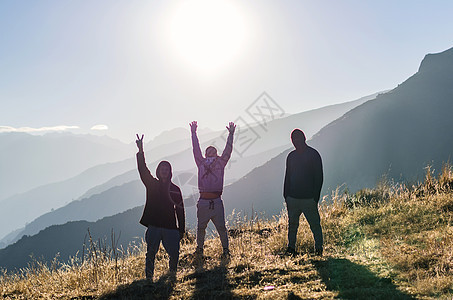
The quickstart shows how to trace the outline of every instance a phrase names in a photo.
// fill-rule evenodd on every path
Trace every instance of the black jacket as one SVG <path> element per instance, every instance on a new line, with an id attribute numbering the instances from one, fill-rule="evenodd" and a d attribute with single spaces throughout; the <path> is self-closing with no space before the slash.
<path id="1" fill-rule="evenodd" d="M 289 196 L 294 198 L 305 199 L 313 198 L 317 201 L 319 201 L 321 189 L 323 181 L 323 174 L 321 157 L 315 149 L 307 145 L 301 150 L 294 150 L 288 154 L 286 162 L 286 169 L 283 194 L 285 199 Z"/>
<path id="2" fill-rule="evenodd" d="M 184 232 L 185 228 L 185 218 L 183 198 L 179 187 L 171 182 L 169 187 L 165 186 L 159 179 L 152 176 L 148 168 L 147 168 L 143 152 L 137 152 L 137 163 L 140 177 L 146 188 L 146 201 L 140 223 L 146 227 L 150 225 L 157 227 L 171 229 L 177 229 L 181 232 Z M 176 224 L 176 216 L 178 221 Z"/>

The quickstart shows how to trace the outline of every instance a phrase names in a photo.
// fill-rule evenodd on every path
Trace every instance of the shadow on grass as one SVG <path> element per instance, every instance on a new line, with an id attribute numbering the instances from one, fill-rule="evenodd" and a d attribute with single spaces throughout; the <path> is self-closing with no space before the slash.
<path id="1" fill-rule="evenodd" d="M 99 299 L 105 300 L 110 299 L 169 299 L 173 291 L 176 279 L 174 274 L 167 273 L 161 276 L 158 281 L 154 282 L 144 279 L 135 281 L 130 284 L 124 285 L 119 286 L 115 291 L 107 294 L 102 295 Z"/>
<path id="2" fill-rule="evenodd" d="M 191 299 L 233 299 L 235 298 L 231 290 L 232 285 L 230 283 L 227 277 L 228 270 L 227 267 L 227 261 L 222 261 L 220 265 L 216 266 L 211 269 L 205 269 L 202 263 L 197 266 L 195 272 L 187 277 L 195 279 L 195 287 Z"/>
<path id="3" fill-rule="evenodd" d="M 325 260 L 313 262 L 317 269 L 319 274 L 326 285 L 328 290 L 338 292 L 338 298 L 345 299 L 416 299 L 411 296 L 399 290 L 392 282 L 390 278 L 381 278 L 377 276 L 364 266 L 352 262 L 346 259 L 328 258 Z"/>

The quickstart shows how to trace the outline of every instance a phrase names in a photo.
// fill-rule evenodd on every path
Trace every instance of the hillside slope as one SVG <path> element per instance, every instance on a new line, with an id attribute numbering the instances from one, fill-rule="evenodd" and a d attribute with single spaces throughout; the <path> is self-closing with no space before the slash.
<path id="1" fill-rule="evenodd" d="M 429 172 L 425 183 L 418 186 L 381 185 L 377 189 L 365 190 L 353 195 L 349 194 L 337 195 L 333 204 L 321 206 L 321 217 L 325 240 L 324 257 L 312 255 L 313 242 L 311 232 L 303 220 L 298 233 L 297 256 L 285 256 L 287 218 L 285 214 L 268 220 L 235 216 L 230 223 L 231 260 L 220 260 L 221 246 L 218 238 L 207 240 L 204 260 L 195 260 L 192 255 L 196 245 L 193 234 L 182 240 L 179 267 L 176 277 L 168 273 L 168 257 L 162 248 L 157 255 L 154 282 L 144 280 L 145 247 L 133 246 L 127 251 L 114 251 L 110 246 L 103 247 L 93 244 L 83 260 L 77 259 L 66 264 L 56 261 L 48 266 L 38 262 L 32 264 L 21 274 L 0 274 L 0 294 L 3 298 L 116 299 L 350 299 L 450 299 L 453 295 L 453 262 L 451 254 L 453 243 L 453 170 L 448 166 L 439 178 L 433 178 Z"/>
<path id="2" fill-rule="evenodd" d="M 78 221 L 69 222 L 63 225 L 54 225 L 47 228 L 32 236 L 24 236 L 17 242 L 3 249 L 0 249 L 0 268 L 13 270 L 26 267 L 28 263 L 32 260 L 31 256 L 42 261 L 49 262 L 56 256 L 60 257 L 62 261 L 68 261 L 71 256 L 75 256 L 77 252 L 82 253 L 84 243 L 88 244 L 89 238 L 88 229 L 96 242 L 99 238 L 103 241 L 111 243 L 111 239 L 112 229 L 118 239 L 117 242 L 118 246 L 127 245 L 135 240 L 140 241 L 144 233 L 144 227 L 138 223 L 143 207 L 141 206 L 126 211 L 120 214 L 104 218 L 96 222 Z"/>
<path id="3" fill-rule="evenodd" d="M 399 181 L 412 182 L 423 179 L 423 168 L 430 164 L 437 173 L 441 170 L 442 163 L 450 161 L 453 155 L 453 135 L 449 133 L 453 125 L 452 113 L 453 108 L 453 48 L 440 53 L 426 55 L 421 64 L 418 72 L 391 91 L 357 107 L 324 128 L 312 138 L 311 144 L 321 152 L 326 171 L 324 188 L 333 189 L 344 183 L 352 191 L 366 187 L 372 187 L 385 175 Z"/>
<path id="4" fill-rule="evenodd" d="M 453 48 L 442 53 L 426 56 L 416 74 L 394 89 L 349 111 L 345 115 L 324 127 L 306 143 L 318 150 L 323 159 L 324 179 L 322 195 L 330 196 L 331 192 L 339 186 L 346 187 L 351 191 L 356 191 L 361 188 L 374 187 L 384 176 L 395 181 L 412 183 L 423 179 L 425 166 L 431 165 L 436 174 L 441 170 L 442 163 L 450 161 L 453 155 L 453 135 L 448 132 L 453 126 L 451 114 L 453 106 Z M 283 207 L 283 199 L 282 192 L 287 150 L 265 164 L 251 171 L 247 176 L 225 188 L 224 197 L 226 206 L 230 210 L 240 208 L 250 213 L 253 207 L 255 211 L 263 211 L 268 215 L 277 214 Z"/>

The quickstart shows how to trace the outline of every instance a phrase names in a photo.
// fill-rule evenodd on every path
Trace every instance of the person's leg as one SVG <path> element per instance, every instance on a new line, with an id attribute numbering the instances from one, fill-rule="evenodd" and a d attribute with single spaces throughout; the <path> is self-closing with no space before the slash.
<path id="1" fill-rule="evenodd" d="M 225 222 L 225 215 L 223 201 L 219 198 L 214 200 L 214 211 L 212 219 L 213 222 L 219 235 L 224 252 L 228 252 L 229 247 L 228 234 Z"/>
<path id="2" fill-rule="evenodd" d="M 169 268 L 170 272 L 176 272 L 179 258 L 180 240 L 180 238 L 179 231 L 175 229 L 162 229 L 163 234 L 162 237 L 162 241 L 163 245 L 169 256 Z"/>
<path id="3" fill-rule="evenodd" d="M 155 227 L 153 226 L 149 226 L 145 234 L 145 240 L 147 244 L 146 260 L 145 267 L 145 274 L 147 279 L 153 279 L 154 269 L 154 263 L 156 254 L 159 248 L 160 243 L 161 239 L 161 233 L 160 228 Z"/>
<path id="4" fill-rule="evenodd" d="M 316 253 L 322 253 L 323 245 L 323 240 L 322 229 L 320 221 L 320 217 L 318 209 L 318 203 L 313 199 L 303 199 L 302 201 L 303 205 L 302 209 L 305 217 L 308 223 L 313 234 L 315 245 L 315 249 Z"/>
<path id="5" fill-rule="evenodd" d="M 297 231 L 298 231 L 300 215 L 302 211 L 300 207 L 300 199 L 293 198 L 291 197 L 287 197 L 285 201 L 286 203 L 288 215 L 288 248 L 295 250 L 296 243 L 297 237 Z"/>
<path id="6" fill-rule="evenodd" d="M 202 253 L 202 252 L 204 245 L 206 230 L 207 225 L 211 218 L 211 212 L 209 208 L 209 201 L 205 200 L 199 200 L 197 204 L 197 238 L 196 236 L 197 244 L 197 250 Z"/>

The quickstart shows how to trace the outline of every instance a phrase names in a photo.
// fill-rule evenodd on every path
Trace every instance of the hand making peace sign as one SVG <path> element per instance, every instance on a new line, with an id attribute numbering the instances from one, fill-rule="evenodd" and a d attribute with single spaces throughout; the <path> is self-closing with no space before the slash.
<path id="1" fill-rule="evenodd" d="M 143 142 L 144 134 L 142 134 L 141 139 L 137 133 L 136 135 L 137 138 L 136 143 L 138 148 L 140 152 L 143 152 Z"/>

